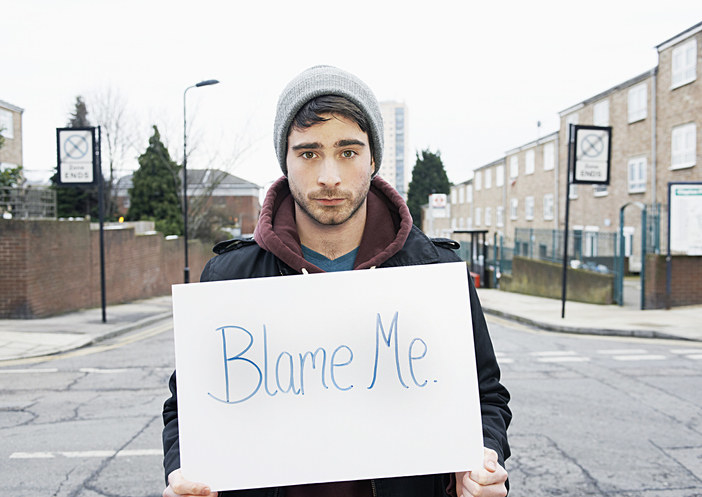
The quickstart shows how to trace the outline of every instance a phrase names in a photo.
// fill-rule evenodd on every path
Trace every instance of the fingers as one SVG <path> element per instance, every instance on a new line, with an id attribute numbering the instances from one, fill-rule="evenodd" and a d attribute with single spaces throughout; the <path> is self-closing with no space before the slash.
<path id="1" fill-rule="evenodd" d="M 483 468 L 465 473 L 456 473 L 456 479 L 457 495 L 465 497 L 503 497 L 507 495 L 507 491 L 505 483 L 508 475 L 506 470 L 499 464 L 497 453 L 493 450 L 485 448 L 484 455 Z"/>
<path id="2" fill-rule="evenodd" d="M 211 489 L 206 484 L 191 481 L 184 478 L 180 469 L 177 469 L 170 473 L 168 477 L 169 484 L 163 493 L 163 497 L 196 496 L 216 497 L 218 492 L 211 492 Z"/>

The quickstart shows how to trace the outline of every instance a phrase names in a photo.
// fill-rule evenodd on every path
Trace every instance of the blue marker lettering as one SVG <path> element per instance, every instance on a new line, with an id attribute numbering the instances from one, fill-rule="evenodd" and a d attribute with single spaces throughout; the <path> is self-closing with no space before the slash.
<path id="1" fill-rule="evenodd" d="M 321 378 L 322 384 L 326 390 L 328 387 L 325 381 L 326 354 L 326 350 L 320 347 L 313 353 L 309 351 L 303 354 L 299 354 L 300 360 L 300 391 L 304 396 L 304 373 L 305 361 L 308 355 L 312 358 L 312 368 L 316 370 L 316 359 L 317 355 L 321 350 L 322 354 L 322 363 Z"/>
<path id="2" fill-rule="evenodd" d="M 330 367 L 331 377 L 332 382 L 337 389 L 344 391 L 350 390 L 354 385 L 350 385 L 347 387 L 340 387 L 337 383 L 335 379 L 335 366 L 344 366 L 348 365 L 352 362 L 353 358 L 353 352 L 347 345 L 341 345 L 336 348 L 332 354 L 331 359 L 331 363 Z M 348 361 L 341 363 L 337 363 L 335 360 L 337 353 L 343 349 L 347 350 L 349 354 L 349 358 Z"/>
<path id="3" fill-rule="evenodd" d="M 419 338 L 414 338 L 411 343 L 408 351 L 409 359 L 409 366 L 410 372 L 412 379 L 417 386 L 422 387 L 427 384 L 427 379 L 421 384 L 418 383 L 415 376 L 413 368 L 413 361 L 418 360 L 424 358 L 426 354 L 428 349 L 426 344 L 423 340 Z M 416 342 L 420 342 L 424 349 L 420 356 L 415 356 L 412 354 L 412 350 Z"/>
<path id="4" fill-rule="evenodd" d="M 247 330 L 241 327 L 235 326 L 224 326 L 217 329 L 222 335 L 222 346 L 224 361 L 225 399 L 220 399 L 208 391 L 208 395 L 218 401 L 229 404 L 234 404 L 246 401 L 257 393 L 261 385 L 263 376 L 259 367 L 251 360 L 242 356 L 251 348 L 254 339 L 251 333 Z M 247 396 L 238 400 L 230 400 L 229 375 L 229 361 L 240 361 L 252 365 L 256 370 L 259 376 L 258 382 L 254 390 Z M 226 332 L 228 329 L 233 330 L 240 330 L 247 334 L 249 338 L 249 343 L 243 350 L 233 357 L 227 357 L 227 349 Z"/>
<path id="5" fill-rule="evenodd" d="M 409 388 L 403 380 L 400 368 L 399 360 L 398 341 L 398 312 L 395 312 L 390 328 L 389 332 L 386 336 L 383 326 L 381 317 L 379 313 L 377 314 L 376 335 L 376 347 L 373 377 L 371 384 L 367 389 L 372 389 L 376 381 L 379 351 L 380 335 L 382 334 L 384 342 L 389 348 L 393 339 L 393 330 L 394 332 L 394 351 L 396 368 L 399 381 L 405 388 Z"/>

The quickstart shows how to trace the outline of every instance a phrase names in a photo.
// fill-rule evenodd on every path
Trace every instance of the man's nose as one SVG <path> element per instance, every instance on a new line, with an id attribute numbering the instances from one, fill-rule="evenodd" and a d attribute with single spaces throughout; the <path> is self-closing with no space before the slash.
<path id="1" fill-rule="evenodd" d="M 333 158 L 326 158 L 321 165 L 318 178 L 318 183 L 327 187 L 338 186 L 341 182 L 339 165 L 337 163 Z"/>

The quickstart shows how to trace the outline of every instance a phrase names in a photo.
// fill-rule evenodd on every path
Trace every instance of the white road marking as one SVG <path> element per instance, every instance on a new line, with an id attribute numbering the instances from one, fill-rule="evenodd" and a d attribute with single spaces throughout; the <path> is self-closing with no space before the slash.
<path id="1" fill-rule="evenodd" d="M 689 355 L 685 356 L 686 358 L 691 359 L 698 360 L 702 360 L 702 354 L 692 354 L 694 355 Z"/>
<path id="2" fill-rule="evenodd" d="M 129 450 L 125 449 L 120 451 L 108 450 L 78 451 L 42 452 L 17 452 L 13 453 L 8 457 L 11 459 L 41 459 L 54 458 L 60 456 L 68 458 L 105 458 L 114 456 L 119 457 L 142 456 L 162 456 L 163 453 L 161 449 L 133 449 Z"/>
<path id="3" fill-rule="evenodd" d="M 645 354 L 647 351 L 643 349 L 608 349 L 604 350 L 598 350 L 598 354 L 613 355 L 624 355 Z"/>
<path id="4" fill-rule="evenodd" d="M 126 368 L 116 369 L 112 369 L 90 368 L 82 368 L 78 371 L 85 373 L 111 374 L 115 374 L 122 373 L 130 371 L 131 370 Z"/>
<path id="5" fill-rule="evenodd" d="M 498 358 L 498 363 L 501 364 L 510 364 L 514 362 L 514 360 L 510 358 L 506 358 L 502 357 L 503 358 Z"/>
<path id="6" fill-rule="evenodd" d="M 613 356 L 613 359 L 620 361 L 632 361 L 653 360 L 662 360 L 666 359 L 666 356 L 662 355 L 646 354 L 648 355 L 625 355 Z"/>
<path id="7" fill-rule="evenodd" d="M 559 356 L 572 356 L 576 355 L 576 351 L 544 351 L 542 352 L 532 352 L 531 355 L 536 356 L 544 357 Z"/>
<path id="8" fill-rule="evenodd" d="M 670 353 L 682 355 L 694 354 L 694 355 L 702 353 L 702 349 L 698 348 L 689 348 L 687 349 L 670 349 Z"/>
<path id="9" fill-rule="evenodd" d="M 542 357 L 537 359 L 538 362 L 548 363 L 553 362 L 553 363 L 568 362 L 586 362 L 591 360 L 587 357 L 571 356 L 563 356 L 561 357 Z"/>
<path id="10" fill-rule="evenodd" d="M 0 368 L 0 373 L 13 374 L 20 374 L 43 373 L 55 373 L 59 371 L 57 368 L 48 368 L 44 369 L 9 369 L 5 370 Z"/>
<path id="11" fill-rule="evenodd" d="M 10 455 L 10 459 L 39 459 L 54 458 L 55 456 L 50 452 L 35 452 L 31 453 L 23 452 L 17 452 Z"/>

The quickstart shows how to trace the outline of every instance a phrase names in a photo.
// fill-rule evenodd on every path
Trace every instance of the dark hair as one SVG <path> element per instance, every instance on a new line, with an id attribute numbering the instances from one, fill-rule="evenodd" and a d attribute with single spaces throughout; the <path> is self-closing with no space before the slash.
<path id="1" fill-rule="evenodd" d="M 328 121 L 329 117 L 323 117 L 322 114 L 331 114 L 341 116 L 355 122 L 363 132 L 369 135 L 369 140 L 372 154 L 373 150 L 372 141 L 370 135 L 370 126 L 368 120 L 359 107 L 344 97 L 333 95 L 323 95 L 312 99 L 302 106 L 293 119 L 287 134 L 294 128 L 301 130 L 322 122 Z"/>

